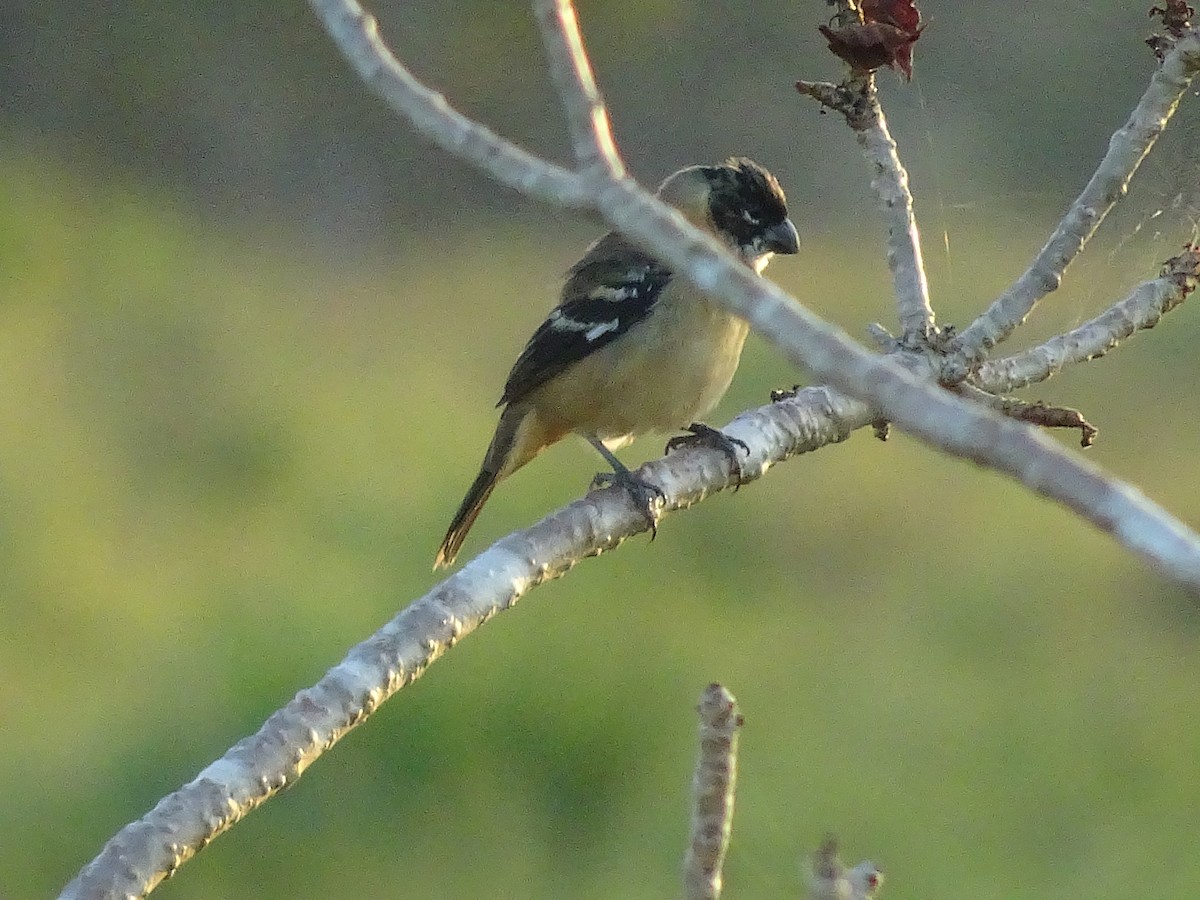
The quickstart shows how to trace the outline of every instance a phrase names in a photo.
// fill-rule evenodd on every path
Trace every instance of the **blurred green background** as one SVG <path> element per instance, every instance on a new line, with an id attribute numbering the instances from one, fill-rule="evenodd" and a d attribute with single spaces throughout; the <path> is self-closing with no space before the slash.
<path id="1" fill-rule="evenodd" d="M 431 556 L 491 434 L 494 401 L 512 360 L 595 226 L 501 191 L 412 136 L 346 71 L 302 2 L 69 4 L 63 0 L 8 0 L 0 11 L 0 830 L 0 897 L 53 896 L 116 830 L 197 772 L 433 583 Z M 1000 477 L 929 451 L 901 435 L 884 445 L 861 433 L 848 443 L 790 462 L 759 483 L 668 519 L 654 545 L 639 539 L 539 590 L 474 636 L 329 753 L 301 782 L 221 838 L 158 891 L 165 898 L 401 897 L 657 898 L 677 896 L 694 751 L 694 701 L 709 680 L 728 684 L 747 715 L 727 897 L 798 897 L 801 858 L 832 829 L 852 860 L 870 855 L 888 871 L 887 898 L 1179 897 L 1199 888 L 1200 615 L 1195 604 L 1087 524 Z M 940 319 L 963 324 L 1021 270 L 1127 114 L 1151 71 L 1144 3 L 975 4 L 929 1 L 912 85 L 881 77 L 894 130 L 911 170 Z M 804 241 L 801 257 L 776 262 L 771 276 L 857 336 L 868 321 L 892 322 L 887 274 L 865 166 L 842 123 L 796 98 L 794 80 L 838 74 L 814 28 L 828 14 L 823 2 L 582 1 L 581 15 L 630 167 L 651 183 L 683 164 L 745 152 L 772 168 L 788 189 Z M 1090 456 L 1190 522 L 1200 518 L 1194 310 L 1187 306 L 1116 353 L 1025 395 L 1081 407 L 1102 433 Z M 534 148 L 561 158 L 567 147 L 524 3 L 374 3 L 391 44 L 460 107 Z M 1100 238 L 1022 336 L 1024 343 L 1087 319 L 1175 254 L 1200 219 L 1200 104 L 1193 98 Z M 503 485 L 482 517 L 465 554 L 577 496 L 597 466 L 590 449 L 566 443 Z M 800 378 L 754 339 L 717 423 Z M 657 453 L 659 440 L 636 443 L 630 461 Z"/>

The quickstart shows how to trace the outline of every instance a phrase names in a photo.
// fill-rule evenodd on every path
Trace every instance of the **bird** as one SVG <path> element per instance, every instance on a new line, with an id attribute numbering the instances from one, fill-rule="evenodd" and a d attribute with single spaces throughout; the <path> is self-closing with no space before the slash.
<path id="1" fill-rule="evenodd" d="M 621 484 L 645 507 L 652 526 L 659 490 L 634 476 L 612 452 L 642 433 L 687 430 L 691 435 L 673 439 L 668 448 L 699 442 L 720 448 L 737 463 L 735 446 L 746 446 L 697 421 L 719 402 L 734 376 L 748 330 L 747 323 L 711 300 L 697 287 L 616 230 L 599 238 L 567 273 L 559 303 L 535 331 L 514 363 L 497 406 L 503 410 L 478 474 L 461 503 L 435 557 L 434 570 L 452 565 L 468 532 L 497 484 L 571 432 L 586 438 L 613 469 L 596 476 L 594 484 Z M 746 157 L 733 157 L 717 165 L 690 165 L 668 176 L 657 189 L 657 197 L 678 210 L 689 222 L 719 239 L 743 263 L 760 275 L 774 254 L 796 254 L 799 249 L 798 231 L 789 217 L 784 191 L 770 171 Z"/>

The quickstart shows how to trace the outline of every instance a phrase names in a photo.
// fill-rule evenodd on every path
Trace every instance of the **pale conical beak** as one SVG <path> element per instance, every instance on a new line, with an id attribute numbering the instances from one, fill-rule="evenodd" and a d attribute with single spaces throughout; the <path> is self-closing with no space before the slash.
<path id="1" fill-rule="evenodd" d="M 762 247 L 766 250 L 789 255 L 798 253 L 799 247 L 799 236 L 796 228 L 789 218 L 785 218 L 783 221 L 766 230 L 762 237 Z"/>

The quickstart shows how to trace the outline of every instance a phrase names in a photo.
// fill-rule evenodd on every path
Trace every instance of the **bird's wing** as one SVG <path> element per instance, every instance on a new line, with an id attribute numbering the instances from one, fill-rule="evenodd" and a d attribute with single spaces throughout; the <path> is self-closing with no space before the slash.
<path id="1" fill-rule="evenodd" d="M 616 233 L 610 233 L 596 243 L 569 272 L 560 303 L 534 333 L 511 370 L 499 406 L 516 401 L 575 363 L 619 337 L 649 314 L 671 277 L 669 269 Z"/>

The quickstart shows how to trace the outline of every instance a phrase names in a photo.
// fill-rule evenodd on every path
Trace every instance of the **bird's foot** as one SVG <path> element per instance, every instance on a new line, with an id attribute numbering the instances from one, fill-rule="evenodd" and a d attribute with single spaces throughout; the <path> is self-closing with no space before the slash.
<path id="1" fill-rule="evenodd" d="M 661 488 L 641 478 L 624 466 L 611 472 L 598 472 L 591 483 L 593 488 L 613 487 L 623 489 L 630 497 L 638 509 L 644 516 L 653 541 L 657 535 L 657 522 L 666 498 Z"/>
<path id="2" fill-rule="evenodd" d="M 735 492 L 743 482 L 743 471 L 738 453 L 739 449 L 744 455 L 749 456 L 749 446 L 739 439 L 728 436 L 721 431 L 701 423 L 693 423 L 685 429 L 691 433 L 671 438 L 666 444 L 665 452 L 669 453 L 681 447 L 701 446 L 720 451 L 729 461 L 734 476 Z"/>

